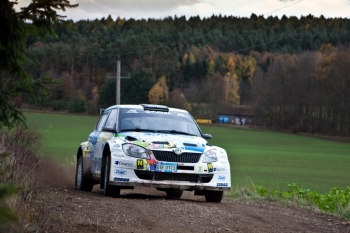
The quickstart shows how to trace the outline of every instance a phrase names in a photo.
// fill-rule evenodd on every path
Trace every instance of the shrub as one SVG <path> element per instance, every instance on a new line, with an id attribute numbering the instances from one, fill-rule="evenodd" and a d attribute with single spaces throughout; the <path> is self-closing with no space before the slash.
<path id="1" fill-rule="evenodd" d="M 0 156 L 1 154 L 0 162 L 0 182 L 4 183 L 17 184 L 25 184 L 27 175 L 39 161 L 38 156 L 38 152 L 41 145 L 41 136 L 36 128 L 32 127 L 26 128 L 25 126 L 21 126 L 9 131 L 4 130 L 0 131 Z"/>
<path id="2" fill-rule="evenodd" d="M 82 100 L 78 100 L 74 99 L 68 102 L 68 108 L 69 112 L 75 113 L 79 113 L 84 112 L 87 110 L 87 106 L 86 101 L 81 99 Z"/>
<path id="3" fill-rule="evenodd" d="M 280 200 L 285 200 L 290 201 L 297 204 L 307 206 L 311 208 L 317 208 L 325 212 L 331 213 L 344 218 L 350 219 L 350 187 L 348 187 L 344 190 L 337 187 L 329 189 L 331 190 L 325 194 L 321 194 L 315 191 L 312 191 L 308 189 L 304 189 L 299 187 L 294 183 L 288 185 L 288 190 L 284 192 L 280 191 L 272 191 L 260 186 L 254 185 L 255 190 L 261 197 L 266 198 L 276 198 Z"/>
<path id="4" fill-rule="evenodd" d="M 1 231 L 11 223 L 17 219 L 13 212 L 20 213 L 30 213 L 28 204 L 34 200 L 35 195 L 34 191 L 38 184 L 33 172 L 39 162 L 38 153 L 41 146 L 41 136 L 35 127 L 26 128 L 24 125 L 10 130 L 0 130 L 0 209 Z M 7 231 L 12 231 L 15 229 L 7 229 Z M 19 195 L 12 195 L 17 192 Z M 15 225 L 11 225 L 12 228 Z"/>
<path id="5" fill-rule="evenodd" d="M 52 102 L 52 104 L 51 105 L 54 111 L 59 111 L 67 109 L 67 101 L 61 100 L 63 101 L 56 101 Z"/>
<path id="6" fill-rule="evenodd" d="M 8 198 L 12 195 L 16 193 L 16 189 L 12 186 L 10 185 L 0 184 L 0 230 L 1 232 L 5 232 L 7 229 L 6 228 L 9 223 L 17 221 L 17 217 L 14 213 L 10 207 L 8 203 Z"/>

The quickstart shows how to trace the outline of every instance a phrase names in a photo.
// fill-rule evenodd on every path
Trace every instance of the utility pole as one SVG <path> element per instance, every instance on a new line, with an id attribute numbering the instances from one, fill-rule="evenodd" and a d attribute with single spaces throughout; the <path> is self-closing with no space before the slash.
<path id="1" fill-rule="evenodd" d="M 130 78 L 130 73 L 128 73 L 128 77 L 121 77 L 121 67 L 120 54 L 117 55 L 116 77 L 111 76 L 110 73 L 107 73 L 107 78 L 116 78 L 116 105 L 120 105 L 120 92 L 121 88 L 120 79 L 123 78 Z"/>
<path id="2" fill-rule="evenodd" d="M 121 70 L 120 66 L 121 68 L 120 54 L 118 54 L 117 59 L 117 75 L 116 79 L 117 77 L 116 86 L 116 104 L 119 105 L 120 105 L 120 76 Z"/>

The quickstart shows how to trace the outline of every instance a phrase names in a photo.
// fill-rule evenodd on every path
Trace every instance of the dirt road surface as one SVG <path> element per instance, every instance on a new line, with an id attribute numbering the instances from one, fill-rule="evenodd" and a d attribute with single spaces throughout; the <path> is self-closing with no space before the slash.
<path id="1" fill-rule="evenodd" d="M 46 172 L 44 183 L 41 187 L 35 200 L 36 205 L 40 206 L 41 212 L 38 218 L 38 231 L 45 232 L 182 232 L 271 232 L 308 232 L 327 233 L 331 232 L 350 233 L 350 225 L 349 221 L 307 209 L 303 209 L 271 202 L 241 202 L 226 198 L 220 203 L 207 203 L 202 196 L 194 196 L 192 192 L 185 192 L 180 200 L 167 199 L 165 193 L 151 188 L 136 188 L 132 190 L 124 190 L 118 198 L 105 197 L 97 184 L 92 192 L 78 191 L 74 186 L 74 171 L 59 170 L 46 167 L 51 172 Z M 63 173 L 67 174 L 65 178 L 61 178 Z"/>

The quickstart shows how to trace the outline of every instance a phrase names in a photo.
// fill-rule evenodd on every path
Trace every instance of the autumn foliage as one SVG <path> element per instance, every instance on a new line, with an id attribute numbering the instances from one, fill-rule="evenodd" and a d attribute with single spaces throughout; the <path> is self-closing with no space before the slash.
<path id="1" fill-rule="evenodd" d="M 341 135 L 349 135 L 350 130 L 349 67 L 349 42 L 350 20 L 346 19 L 308 16 L 297 17 L 266 17 L 253 15 L 249 18 L 213 16 L 209 18 L 189 17 L 169 17 L 161 19 L 134 20 L 111 16 L 101 19 L 62 23 L 55 27 L 57 38 L 48 35 L 43 42 L 37 37 L 28 37 L 26 49 L 30 55 L 36 56 L 43 66 L 30 63 L 26 65 L 26 70 L 36 78 L 48 71 L 53 78 L 68 75 L 64 84 L 56 86 L 52 95 L 42 99 L 38 106 L 64 110 L 73 105 L 63 103 L 79 103 L 87 112 L 94 113 L 101 107 L 107 107 L 115 103 L 115 80 L 105 78 L 107 73 L 115 77 L 117 53 L 121 55 L 121 76 L 130 73 L 131 79 L 121 79 L 121 104 L 157 103 L 187 109 L 196 117 L 216 119 L 219 113 L 224 113 L 228 109 L 243 108 L 248 110 L 247 114 L 254 116 L 254 123 L 280 130 Z M 27 94 L 21 98 L 24 104 L 32 102 Z"/>
<path id="2" fill-rule="evenodd" d="M 162 76 L 158 81 L 151 89 L 148 94 L 149 102 L 153 104 L 166 104 L 168 100 L 168 85 L 167 87 L 165 76 Z"/>

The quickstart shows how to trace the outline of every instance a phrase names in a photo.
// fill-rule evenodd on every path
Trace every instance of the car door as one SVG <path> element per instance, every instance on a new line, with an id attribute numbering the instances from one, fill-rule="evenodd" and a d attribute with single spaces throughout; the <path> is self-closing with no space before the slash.
<path id="1" fill-rule="evenodd" d="M 100 176 L 101 172 L 102 156 L 104 148 L 108 140 L 114 137 L 114 132 L 111 132 L 116 129 L 117 129 L 117 123 L 118 109 L 113 109 L 108 113 L 106 114 L 106 118 L 101 119 L 101 124 L 99 125 L 97 130 L 98 132 L 97 139 L 94 150 L 95 151 L 94 156 L 94 162 L 92 166 L 93 168 L 94 166 L 94 173 L 92 173 L 96 176 Z"/>
<path id="2" fill-rule="evenodd" d="M 109 112 L 105 112 L 101 117 L 96 127 L 94 132 L 91 134 L 89 140 L 91 140 L 91 144 L 92 148 L 91 153 L 91 171 L 92 175 L 99 175 L 101 171 L 100 172 L 101 162 L 102 155 L 99 153 L 102 153 L 100 148 L 99 147 L 100 145 L 99 140 L 102 129 L 105 124 L 106 121 L 109 114 Z"/>

